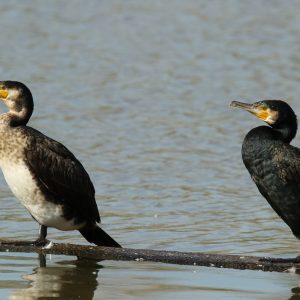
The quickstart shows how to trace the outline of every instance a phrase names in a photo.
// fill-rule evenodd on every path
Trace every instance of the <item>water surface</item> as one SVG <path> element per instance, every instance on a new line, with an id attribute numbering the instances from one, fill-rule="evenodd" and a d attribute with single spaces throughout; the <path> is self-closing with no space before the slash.
<path id="1" fill-rule="evenodd" d="M 259 194 L 242 163 L 240 153 L 243 137 L 249 129 L 262 123 L 244 112 L 227 108 L 231 100 L 253 101 L 278 98 L 287 100 L 299 114 L 300 76 L 299 1 L 192 1 L 78 1 L 14 1 L 1 4 L 0 18 L 1 32 L 1 45 L 0 66 L 1 78 L 24 81 L 31 89 L 35 100 L 35 112 L 29 124 L 61 142 L 70 148 L 86 167 L 95 185 L 97 200 L 105 229 L 125 247 L 256 255 L 293 256 L 299 254 L 300 244 Z M 296 293 L 299 281 L 299 275 L 226 270 L 141 263 L 100 262 L 91 266 L 88 262 L 78 265 L 73 258 L 57 257 L 47 258 L 47 269 L 39 269 L 36 255 L 0 256 L 2 275 L 0 296 L 13 298 L 25 294 L 34 299 L 49 276 L 51 282 L 57 281 L 57 292 L 45 287 L 43 297 L 52 294 L 56 297 L 72 291 L 74 282 L 91 278 L 91 286 L 80 289 L 86 294 L 115 299 L 157 298 L 162 299 L 242 299 L 287 299 Z M 5 238 L 32 239 L 37 233 L 37 226 L 12 195 L 1 176 L 0 187 L 0 236 Z M 50 228 L 48 237 L 55 241 L 86 243 L 77 232 L 61 232 Z M 85 279 L 76 277 L 79 269 L 84 268 L 88 274 Z M 293 143 L 299 146 L 300 141 L 297 137 Z"/>

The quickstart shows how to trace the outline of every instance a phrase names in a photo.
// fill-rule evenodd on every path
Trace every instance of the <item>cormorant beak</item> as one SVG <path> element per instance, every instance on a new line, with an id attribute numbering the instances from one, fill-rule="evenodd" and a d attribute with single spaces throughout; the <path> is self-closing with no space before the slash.
<path id="1" fill-rule="evenodd" d="M 235 107 L 243 109 L 253 114 L 260 119 L 270 124 L 275 124 L 273 123 L 277 120 L 274 120 L 274 111 L 273 111 L 265 105 L 262 103 L 258 102 L 251 104 L 236 101 L 232 101 L 230 104 L 230 107 Z"/>
<path id="2" fill-rule="evenodd" d="M 7 98 L 8 94 L 8 91 L 4 89 L 0 88 L 0 98 L 3 99 Z"/>

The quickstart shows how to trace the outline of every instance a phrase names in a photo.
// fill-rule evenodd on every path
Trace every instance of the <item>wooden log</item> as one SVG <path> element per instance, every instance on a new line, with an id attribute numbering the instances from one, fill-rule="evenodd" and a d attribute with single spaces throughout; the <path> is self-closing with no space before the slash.
<path id="1" fill-rule="evenodd" d="M 142 249 L 118 248 L 103 247 L 97 246 L 69 244 L 57 243 L 52 243 L 52 247 L 37 247 L 32 244 L 25 242 L 6 240 L 0 240 L 0 252 L 25 252 L 27 253 L 34 252 L 42 254 L 51 254 L 75 256 L 97 260 L 148 261 L 175 264 L 213 267 L 222 268 L 243 269 L 269 271 L 286 272 L 295 270 L 300 267 L 300 258 L 289 258 L 285 259 L 277 258 L 249 256 L 235 255 L 226 255 L 191 252 L 166 251 Z"/>

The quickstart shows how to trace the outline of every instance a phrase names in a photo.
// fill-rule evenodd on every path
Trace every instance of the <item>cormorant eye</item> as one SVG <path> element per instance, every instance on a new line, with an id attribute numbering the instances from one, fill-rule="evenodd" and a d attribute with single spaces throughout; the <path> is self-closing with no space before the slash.
<path id="1" fill-rule="evenodd" d="M 269 108 L 271 108 L 265 104 L 266 103 L 260 102 L 259 101 L 258 105 L 261 110 L 267 110 Z"/>

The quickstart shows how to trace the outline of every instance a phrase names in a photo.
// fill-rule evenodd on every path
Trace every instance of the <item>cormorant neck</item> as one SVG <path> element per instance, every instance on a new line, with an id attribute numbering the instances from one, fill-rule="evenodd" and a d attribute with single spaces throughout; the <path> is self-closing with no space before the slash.
<path id="1" fill-rule="evenodd" d="M 279 124 L 274 124 L 272 127 L 276 133 L 276 135 L 278 138 L 279 139 L 286 143 L 290 143 L 295 136 L 297 132 L 297 119 L 295 118 L 294 120 L 294 118 L 287 121 L 283 122 Z"/>
<path id="2" fill-rule="evenodd" d="M 0 116 L 0 123 L 5 124 L 12 127 L 20 126 L 24 125 L 23 126 L 27 124 L 31 116 L 33 109 L 33 107 L 27 107 L 23 106 L 19 111 L 13 110 L 8 111 L 10 112 L 5 113 Z"/>

